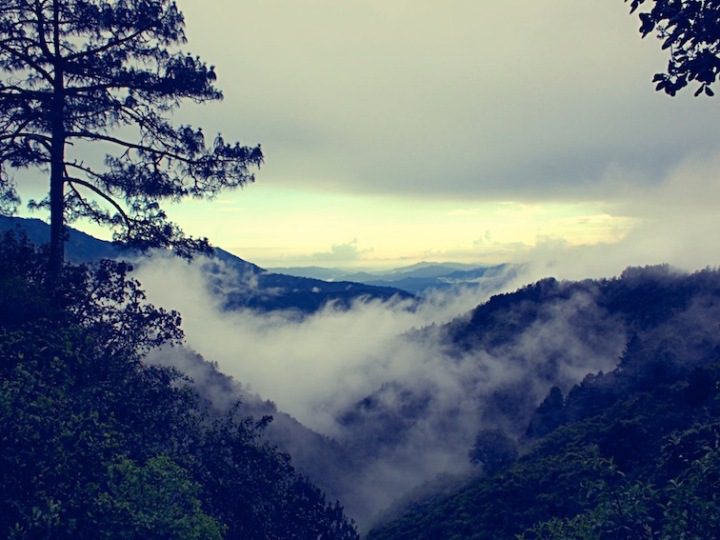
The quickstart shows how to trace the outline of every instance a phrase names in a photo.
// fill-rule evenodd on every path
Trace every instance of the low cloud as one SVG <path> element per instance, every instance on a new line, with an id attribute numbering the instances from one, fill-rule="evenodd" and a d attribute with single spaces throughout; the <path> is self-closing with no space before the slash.
<path id="1" fill-rule="evenodd" d="M 332 245 L 329 251 L 315 253 L 307 257 L 309 259 L 319 263 L 325 263 L 340 264 L 351 263 L 360 260 L 365 255 L 372 252 L 372 249 L 360 249 L 356 238 L 351 241 L 346 243 L 336 244 Z"/>
<path id="2" fill-rule="evenodd" d="M 682 270 L 693 270 L 720 265 L 720 237 L 714 231 L 720 230 L 720 153 L 695 154 L 682 162 L 658 180 L 656 186 L 647 186 L 641 189 L 632 186 L 618 187 L 622 192 L 611 210 L 615 215 L 632 219 L 635 224 L 619 241 L 589 245 L 573 246 L 560 239 L 541 242 L 529 249 L 516 252 L 509 261 L 526 263 L 526 273 L 512 285 L 521 285 L 523 280 L 532 280 L 550 275 L 564 279 L 578 279 L 615 276 L 628 266 L 667 264 Z M 623 176 L 619 170 L 616 175 Z"/>
<path id="3" fill-rule="evenodd" d="M 532 410 L 554 384 L 568 387 L 588 372 L 612 368 L 626 340 L 621 328 L 594 306 L 592 295 L 581 295 L 546 306 L 540 323 L 530 325 L 500 349 L 477 348 L 461 353 L 448 348 L 442 324 L 463 316 L 495 291 L 477 287 L 431 296 L 417 308 L 406 302 L 357 301 L 348 311 L 331 306 L 305 318 L 282 312 L 260 314 L 250 311 L 224 312 L 200 260 L 191 264 L 175 259 L 159 257 L 140 263 L 137 274 L 154 303 L 181 311 L 188 345 L 242 384 L 244 388 L 276 403 L 307 426 L 338 441 L 353 458 L 353 465 L 340 474 L 344 478 L 318 479 L 337 486 L 334 496 L 339 496 L 350 512 L 365 527 L 396 499 L 441 474 L 465 475 L 472 469 L 466 457 L 475 434 L 481 427 L 499 427 L 518 435 Z M 592 332 L 578 323 L 578 318 L 595 321 Z M 176 365 L 182 369 L 186 363 L 180 357 Z M 507 405 L 521 397 L 519 404 Z"/>
<path id="4" fill-rule="evenodd" d="M 379 301 L 357 302 L 351 310 L 341 310 L 329 305 L 322 311 L 298 322 L 297 315 L 278 312 L 261 315 L 252 311 L 224 312 L 220 298 L 211 292 L 223 288 L 215 284 L 217 276 L 209 283 L 202 260 L 189 264 L 181 260 L 157 257 L 139 265 L 137 275 L 146 288 L 153 303 L 180 311 L 188 337 L 188 345 L 209 359 L 219 362 L 225 372 L 250 385 L 254 391 L 277 402 L 281 408 L 292 413 L 309 426 L 323 431 L 328 420 L 318 408 L 328 396 L 337 392 L 351 400 L 369 391 L 384 377 L 368 380 L 368 369 L 385 371 L 388 360 L 395 354 L 393 343 L 398 336 L 410 330 L 449 319 L 471 308 L 487 296 L 485 291 L 477 291 L 475 297 L 457 296 L 450 300 L 444 297 L 433 298 L 420 309 L 413 311 L 409 302 L 383 303 Z M 397 367 L 389 367 L 398 374 Z"/>

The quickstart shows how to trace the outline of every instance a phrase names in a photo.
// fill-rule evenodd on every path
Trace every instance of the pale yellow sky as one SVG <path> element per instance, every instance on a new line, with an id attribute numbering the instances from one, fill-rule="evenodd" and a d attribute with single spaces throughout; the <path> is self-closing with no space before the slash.
<path id="1" fill-rule="evenodd" d="M 216 66 L 225 101 L 207 108 L 186 110 L 187 118 L 249 143 L 261 142 L 268 158 L 254 185 L 210 203 L 191 202 L 170 211 L 190 233 L 207 236 L 215 243 L 261 265 L 390 266 L 422 260 L 480 262 L 516 261 L 539 244 L 592 245 L 618 242 L 648 217 L 633 207 L 646 189 L 652 190 L 694 151 L 715 147 L 715 104 L 683 97 L 672 100 L 653 91 L 651 75 L 664 67 L 665 58 L 656 40 L 639 38 L 637 21 L 622 0 L 550 0 L 542 3 L 523 0 L 412 0 L 216 0 L 212 2 L 180 0 L 188 24 L 189 48 Z"/>
<path id="2" fill-rule="evenodd" d="M 208 236 L 214 243 L 262 266 L 300 266 L 305 265 L 370 267 L 410 264 L 423 260 L 494 263 L 507 261 L 542 242 L 562 241 L 570 245 L 588 245 L 618 241 L 629 231 L 635 221 L 631 218 L 611 215 L 598 203 L 540 202 L 533 203 L 439 200 L 394 196 L 380 196 L 321 193 L 263 186 L 259 183 L 240 192 L 224 196 L 214 201 L 190 202 L 171 208 L 171 213 L 191 234 Z"/>

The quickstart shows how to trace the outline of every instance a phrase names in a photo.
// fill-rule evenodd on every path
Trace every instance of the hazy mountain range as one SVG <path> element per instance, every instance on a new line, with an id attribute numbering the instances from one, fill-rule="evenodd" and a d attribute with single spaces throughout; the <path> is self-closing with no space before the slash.
<path id="1" fill-rule="evenodd" d="M 392 298 L 400 300 L 409 300 L 417 296 L 426 296 L 435 292 L 463 288 L 481 288 L 485 290 L 498 290 L 521 270 L 521 266 L 504 264 L 483 266 L 449 262 L 423 262 L 400 268 L 382 271 L 359 271 L 339 268 L 305 267 L 263 268 L 220 248 L 215 248 L 214 257 L 216 265 L 209 261 L 208 270 L 222 277 L 224 281 L 216 287 L 219 293 L 221 288 L 227 309 L 249 308 L 265 311 L 289 309 L 311 314 L 331 302 L 343 308 L 360 299 L 388 300 Z M 83 263 L 106 258 L 124 258 L 142 261 L 141 254 L 113 243 L 95 238 L 83 232 L 70 228 L 66 256 L 70 262 Z M 43 220 L 0 216 L 0 231 L 20 230 L 34 243 L 40 245 L 46 243 L 49 236 L 49 227 Z M 227 269 L 234 275 L 229 284 Z"/>
<path id="2" fill-rule="evenodd" d="M 413 295 L 405 290 L 388 286 L 376 286 L 344 280 L 329 282 L 323 280 L 271 272 L 219 248 L 215 248 L 213 257 L 206 264 L 208 272 L 216 274 L 222 281 L 216 281 L 216 292 L 222 295 L 226 309 L 250 308 L 262 311 L 285 310 L 296 310 L 303 313 L 311 313 L 330 303 L 347 308 L 352 302 L 362 298 L 382 300 L 397 299 L 412 299 Z M 98 239 L 80 231 L 70 228 L 66 249 L 67 260 L 76 263 L 84 263 L 107 258 L 124 258 L 142 263 L 141 254 L 124 248 L 114 243 Z M 45 244 L 49 237 L 49 226 L 43 220 L 0 216 L 0 231 L 17 231 L 23 233 L 34 243 L 40 245 Z"/>
<path id="3" fill-rule="evenodd" d="M 322 412 L 334 418 L 331 435 L 316 432 L 254 393 L 193 352 L 166 351 L 153 356 L 153 362 L 177 367 L 194 379 L 197 390 L 217 407 L 227 407 L 240 398 L 245 412 L 257 417 L 271 414 L 276 420 L 268 429 L 267 438 L 291 455 L 296 466 L 334 498 L 339 498 L 364 531 L 376 524 L 372 538 L 464 538 L 464 530 L 488 532 L 499 526 L 497 538 L 512 538 L 534 519 L 544 519 L 546 499 L 559 507 L 566 503 L 549 480 L 539 487 L 534 484 L 547 467 L 534 448 L 561 425 L 592 419 L 583 436 L 600 439 L 602 455 L 628 461 L 627 450 L 612 443 L 606 430 L 634 430 L 633 418 L 608 421 L 596 418 L 619 400 L 634 400 L 658 379 L 670 385 L 707 363 L 717 361 L 720 345 L 715 330 L 720 311 L 720 274 L 714 270 L 687 275 L 662 266 L 627 270 L 619 278 L 568 282 L 546 279 L 513 292 L 497 295 L 449 323 L 427 326 L 406 334 L 387 346 L 387 362 L 398 363 L 356 398 L 327 401 Z M 468 458 L 479 436 L 493 435 L 491 458 L 504 443 L 522 456 L 516 474 L 528 493 L 506 495 L 507 487 L 493 475 L 513 465 L 502 454 L 492 462 L 485 452 L 476 466 Z M 502 527 L 474 506 L 474 500 L 501 507 L 504 515 Z M 692 419 L 675 419 L 657 429 L 666 436 L 676 425 L 686 429 Z M 535 489 L 546 498 L 535 503 L 541 510 L 532 515 L 528 505 Z M 552 446 L 559 464 L 567 462 L 565 447 Z M 513 506 L 502 506 L 517 497 L 518 521 L 514 525 Z M 523 476 L 523 467 L 530 466 L 534 475 Z M 646 442 L 656 439 L 630 432 Z M 586 473 L 580 466 L 570 473 Z M 631 457 L 633 465 L 643 457 Z M 396 369 L 406 361 L 406 370 Z M 308 377 L 315 376 L 308 365 Z"/>
<path id="4" fill-rule="evenodd" d="M 276 272 L 329 281 L 351 281 L 373 286 L 398 288 L 416 295 L 426 295 L 435 291 L 443 291 L 451 288 L 481 286 L 488 288 L 496 287 L 516 274 L 519 267 L 512 267 L 508 264 L 492 265 L 487 266 L 448 262 L 437 263 L 433 262 L 422 262 L 411 265 L 389 270 L 366 270 L 362 271 L 340 268 L 327 268 L 314 266 L 273 268 Z"/>

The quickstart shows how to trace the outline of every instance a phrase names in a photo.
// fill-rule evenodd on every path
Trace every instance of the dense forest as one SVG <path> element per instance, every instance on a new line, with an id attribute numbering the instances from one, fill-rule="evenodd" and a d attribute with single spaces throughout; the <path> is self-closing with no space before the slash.
<path id="1" fill-rule="evenodd" d="M 588 287 L 597 290 L 598 303 L 624 319 L 631 333 L 615 370 L 588 375 L 565 394 L 554 386 L 533 413 L 519 436 L 499 430 L 480 430 L 468 457 L 484 467 L 484 474 L 455 491 L 415 500 L 367 536 L 371 539 L 423 539 L 446 538 L 506 539 L 716 539 L 720 528 L 719 472 L 720 430 L 720 340 L 717 329 L 720 294 L 720 274 L 708 270 L 688 276 L 675 274 L 666 268 L 630 269 L 620 279 L 569 283 L 546 280 L 512 294 L 498 296 L 476 310 L 469 322 L 451 325 L 451 335 L 464 346 L 501 339 L 516 324 L 529 324 L 537 310 L 538 301 L 548 301 Z M 507 312 L 525 314 L 508 323 Z"/>
<path id="2" fill-rule="evenodd" d="M 246 418 L 235 408 L 220 416 L 189 387 L 187 380 L 174 369 L 146 366 L 140 359 L 152 348 L 179 342 L 182 337 L 179 314 L 149 306 L 126 264 L 106 261 L 94 267 L 65 266 L 66 289 L 59 298 L 47 297 L 46 254 L 25 241 L 6 234 L 0 247 L 0 537 L 16 539 L 45 538 L 185 538 L 190 539 L 239 538 L 357 538 L 354 527 L 344 516 L 341 506 L 327 502 L 321 491 L 294 470 L 288 457 L 262 441 L 261 433 L 271 418 Z"/>

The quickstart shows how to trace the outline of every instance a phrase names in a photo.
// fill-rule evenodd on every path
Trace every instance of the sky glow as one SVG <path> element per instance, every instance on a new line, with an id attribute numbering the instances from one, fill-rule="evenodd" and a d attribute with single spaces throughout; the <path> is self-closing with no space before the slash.
<path id="1" fill-rule="evenodd" d="M 617 241 L 632 227 L 633 219 L 613 216 L 604 211 L 601 204 L 564 202 L 462 201 L 439 199 L 315 192 L 263 186 L 259 183 L 236 196 L 224 197 L 214 201 L 186 203 L 172 211 L 179 221 L 188 224 L 188 233 L 207 235 L 220 245 L 238 254 L 254 254 L 250 259 L 269 266 L 302 265 L 380 267 L 410 264 L 423 260 L 495 263 L 514 259 L 541 243 L 566 241 L 569 245 L 592 244 Z M 195 216 L 203 216 L 198 223 Z"/>

